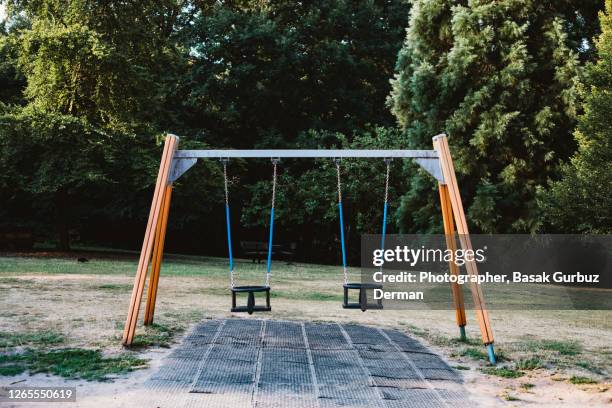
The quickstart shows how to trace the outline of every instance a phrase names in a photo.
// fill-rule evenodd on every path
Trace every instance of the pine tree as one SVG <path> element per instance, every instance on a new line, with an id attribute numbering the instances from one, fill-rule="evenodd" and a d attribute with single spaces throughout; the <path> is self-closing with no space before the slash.
<path id="1" fill-rule="evenodd" d="M 431 148 L 431 137 L 442 132 L 448 134 L 468 218 L 478 230 L 485 232 L 509 232 L 532 231 L 539 227 L 536 192 L 558 168 L 561 161 L 570 156 L 575 147 L 571 132 L 575 123 L 578 62 L 576 53 L 570 49 L 561 12 L 555 12 L 554 1 L 503 0 L 499 1 L 479 0 L 460 2 L 445 0 L 416 0 L 413 5 L 405 43 L 399 55 L 390 103 L 392 110 L 414 148 Z M 411 189 L 404 197 L 399 217 L 406 230 L 439 230 L 439 210 L 430 204 L 436 185 L 420 174 L 413 177 Z"/>
<path id="2" fill-rule="evenodd" d="M 562 179 L 552 184 L 551 189 L 543 194 L 542 201 L 546 210 L 547 220 L 557 231 L 568 232 L 612 233 L 612 127 L 610 123 L 612 112 L 612 0 L 606 0 L 606 13 L 600 13 L 602 33 L 596 42 L 599 61 L 587 66 L 584 85 L 581 89 L 584 97 L 584 113 L 580 116 L 578 125 L 574 135 L 578 145 L 578 150 L 569 163 L 563 166 Z"/>

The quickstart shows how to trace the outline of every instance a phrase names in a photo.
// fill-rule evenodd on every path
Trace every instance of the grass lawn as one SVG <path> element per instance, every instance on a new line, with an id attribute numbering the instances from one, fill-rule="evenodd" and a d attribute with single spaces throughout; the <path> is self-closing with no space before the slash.
<path id="1" fill-rule="evenodd" d="M 90 258 L 89 262 L 79 263 L 76 255 L 64 258 L 0 256 L 0 336 L 0 376 L 26 371 L 51 373 L 74 379 L 104 380 L 146 365 L 140 353 L 152 346 L 169 347 L 189 325 L 204 318 L 231 317 L 226 259 L 188 256 L 167 256 L 162 267 L 154 326 L 145 329 L 142 325 L 142 307 L 134 348 L 128 352 L 119 345 L 137 263 L 137 255 L 126 253 L 112 259 L 110 254 Z M 467 375 L 484 376 L 517 383 L 516 389 L 532 393 L 531 386 L 521 387 L 519 382 L 532 385 L 534 373 L 543 372 L 547 375 L 561 377 L 567 386 L 577 387 L 608 382 L 612 365 L 612 311 L 494 310 L 490 312 L 501 362 L 496 369 L 486 366 L 486 356 L 472 311 L 468 311 L 468 342 L 460 342 L 452 310 L 390 310 L 362 312 L 342 309 L 342 273 L 340 267 L 308 264 L 289 265 L 278 261 L 273 267 L 272 285 L 273 289 L 272 312 L 258 317 L 320 321 L 341 321 L 399 328 L 419 338 L 444 355 Z M 246 260 L 237 260 L 237 284 L 262 284 L 265 264 L 254 264 Z M 489 297 L 502 295 L 485 287 L 484 291 Z M 359 269 L 350 271 L 354 279 L 359 279 Z M 434 290 L 447 291 L 450 300 L 450 289 L 441 287 Z M 65 360 L 73 360 L 76 364 L 67 364 Z"/>

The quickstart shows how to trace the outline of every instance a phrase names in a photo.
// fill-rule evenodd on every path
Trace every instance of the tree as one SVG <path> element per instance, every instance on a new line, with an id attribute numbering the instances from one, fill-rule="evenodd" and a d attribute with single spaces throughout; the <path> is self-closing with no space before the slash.
<path id="1" fill-rule="evenodd" d="M 38 203 L 46 203 L 49 210 L 41 213 L 54 217 L 59 247 L 67 250 L 69 246 L 69 228 L 79 217 L 78 208 L 96 209 L 88 197 L 100 197 L 100 192 L 110 185 L 117 191 L 140 191 L 150 186 L 151 182 L 139 183 L 139 172 L 150 170 L 141 166 L 156 149 L 156 134 L 169 116 L 164 113 L 165 96 L 177 73 L 172 67 L 182 68 L 180 54 L 173 36 L 183 10 L 184 2 L 171 0 L 134 2 L 112 1 L 102 3 L 89 0 L 52 0 L 30 1 L 15 0 L 10 2 L 9 15 L 27 20 L 28 24 L 12 29 L 6 41 L 14 53 L 17 67 L 27 82 L 24 92 L 26 107 L 7 109 L 0 119 L 0 140 L 3 151 L 2 167 L 13 173 L 19 173 L 20 185 L 12 185 L 13 196 L 26 194 Z M 22 157 L 28 151 L 32 152 L 30 157 Z M 107 194 L 102 201 L 112 201 Z"/>
<path id="2" fill-rule="evenodd" d="M 457 2 L 447 0 L 419 1 L 414 2 L 404 46 L 399 55 L 390 103 L 392 110 L 414 148 L 431 148 L 431 137 L 444 131 L 448 135 L 469 220 L 477 230 L 485 232 L 523 232 L 536 230 L 540 224 L 535 193 L 558 169 L 559 163 L 571 154 L 575 146 L 570 134 L 575 122 L 578 63 L 576 53 L 569 48 L 561 12 L 554 12 L 554 2 L 506 0 Z M 439 230 L 439 210 L 426 202 L 431 196 L 431 185 L 417 174 L 412 179 L 411 191 L 404 196 L 401 210 L 404 225 L 414 225 L 413 230 Z"/>
<path id="3" fill-rule="evenodd" d="M 298 2 L 283 0 L 266 1 L 205 3 L 206 7 L 194 21 L 193 30 L 186 35 L 188 48 L 192 50 L 192 71 L 183 87 L 188 133 L 204 132 L 199 138 L 218 145 L 241 147 L 285 145 L 295 140 L 301 132 L 311 129 L 324 129 L 349 134 L 368 123 L 383 125 L 392 125 L 392 116 L 381 108 L 390 89 L 388 78 L 392 73 L 396 54 L 400 47 L 408 11 L 407 0 L 352 2 L 347 0 L 332 2 L 324 1 Z"/>
<path id="4" fill-rule="evenodd" d="M 25 86 L 25 81 L 23 77 L 17 69 L 15 50 L 8 39 L 9 35 L 9 30 L 6 26 L 6 21 L 0 21 L 0 103 L 8 104 L 23 103 L 23 97 L 22 93 Z"/>
<path id="5" fill-rule="evenodd" d="M 574 134 L 579 149 L 567 164 L 563 165 L 560 180 L 552 183 L 550 189 L 542 192 L 541 203 L 545 210 L 547 223 L 557 231 L 568 233 L 593 233 L 608 234 L 612 233 L 612 162 L 612 129 L 609 118 L 612 114 L 612 0 L 606 0 L 606 13 L 600 13 L 602 33 L 596 41 L 598 60 L 587 66 L 584 83 L 581 89 L 584 100 L 584 113 L 580 116 L 577 128 Z"/>
<path id="6" fill-rule="evenodd" d="M 275 214 L 275 231 L 280 235 L 298 242 L 301 249 L 310 254 L 308 258 L 319 261 L 338 262 L 340 247 L 336 164 L 330 159 L 318 159 L 314 161 L 308 160 L 284 161 L 279 164 Z M 345 234 L 351 263 L 358 264 L 361 244 L 360 234 L 381 234 L 386 167 L 383 159 L 344 159 L 341 163 L 341 174 L 344 211 Z M 406 148 L 406 144 L 398 130 L 393 128 L 372 127 L 348 136 L 337 132 L 308 130 L 299 136 L 294 147 L 300 149 L 399 149 Z M 249 186 L 248 204 L 242 211 L 242 223 L 249 227 L 260 227 L 264 230 L 260 236 L 264 237 L 268 224 L 269 208 L 271 193 L 271 165 L 267 164 L 265 179 Z M 402 160 L 397 160 L 391 163 L 388 226 L 388 232 L 397 232 L 396 211 L 400 192 L 405 191 L 405 177 L 402 173 Z"/>

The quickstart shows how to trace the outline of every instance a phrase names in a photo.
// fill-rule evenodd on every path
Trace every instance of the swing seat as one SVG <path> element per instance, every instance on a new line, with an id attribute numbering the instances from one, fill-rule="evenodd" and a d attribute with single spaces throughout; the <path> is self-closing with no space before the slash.
<path id="1" fill-rule="evenodd" d="M 271 311 L 270 298 L 270 286 L 237 286 L 232 288 L 231 287 L 232 295 L 232 305 L 231 312 L 246 312 L 250 315 L 254 312 L 266 312 Z M 236 293 L 247 293 L 247 306 L 237 306 L 236 301 Z M 255 293 L 259 292 L 265 292 L 266 296 L 266 305 L 256 305 L 255 298 Z"/>
<path id="2" fill-rule="evenodd" d="M 344 291 L 343 309 L 360 309 L 364 312 L 368 309 L 383 309 L 382 299 L 378 299 L 375 304 L 368 302 L 367 290 L 382 289 L 384 285 L 371 283 L 348 283 L 343 285 Z M 349 302 L 349 290 L 359 290 L 359 302 Z"/>

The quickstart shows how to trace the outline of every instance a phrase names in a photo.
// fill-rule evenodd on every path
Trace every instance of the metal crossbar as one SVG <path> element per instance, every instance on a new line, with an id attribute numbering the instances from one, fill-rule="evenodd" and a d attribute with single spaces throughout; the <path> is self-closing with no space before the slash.
<path id="1" fill-rule="evenodd" d="M 292 150 L 272 149 L 266 150 L 177 150 L 174 157 L 183 159 L 194 158 L 352 158 L 412 158 L 433 159 L 439 157 L 437 151 L 433 150 L 321 150 L 304 150 L 298 149 Z"/>

